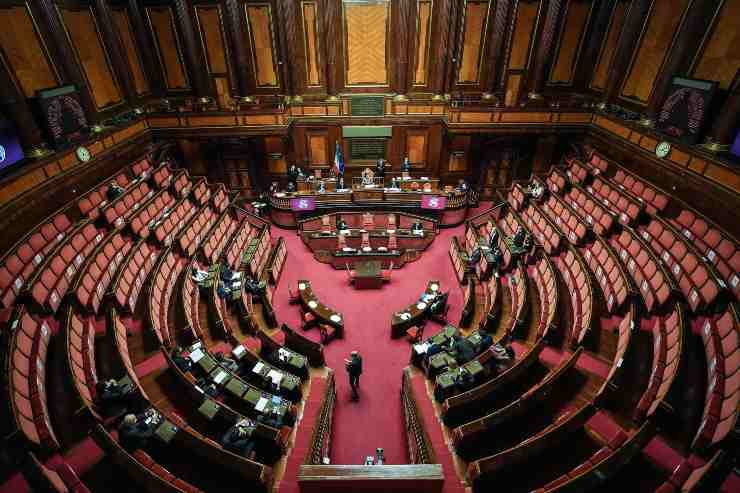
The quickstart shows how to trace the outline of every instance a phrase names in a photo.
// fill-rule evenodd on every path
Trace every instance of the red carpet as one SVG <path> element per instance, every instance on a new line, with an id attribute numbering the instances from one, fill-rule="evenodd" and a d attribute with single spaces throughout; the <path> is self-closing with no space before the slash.
<path id="1" fill-rule="evenodd" d="M 331 266 L 314 261 L 312 254 L 295 233 L 273 228 L 273 235 L 284 237 L 288 251 L 286 266 L 275 296 L 275 310 L 279 317 L 279 322 L 285 322 L 299 331 L 299 309 L 288 304 L 288 286 L 295 293 L 298 279 L 312 280 L 315 292 L 321 301 L 343 313 L 345 321 L 345 339 L 332 341 L 326 349 L 327 366 L 335 369 L 338 395 L 334 421 L 332 452 L 332 462 L 336 464 L 362 464 L 366 455 L 373 455 L 377 447 L 384 447 L 387 464 L 406 464 L 406 451 L 400 395 L 402 369 L 408 365 L 411 345 L 404 339 L 390 340 L 390 322 L 392 314 L 418 298 L 431 278 L 439 280 L 444 291 L 450 290 L 450 316 L 453 321 L 459 319 L 462 307 L 462 292 L 456 280 L 448 254 L 450 238 L 463 229 L 444 230 L 420 259 L 394 272 L 392 282 L 379 290 L 356 290 L 348 284 L 346 271 L 335 271 Z M 353 404 L 349 399 L 351 394 L 344 366 L 344 359 L 355 349 L 361 351 L 364 369 L 360 387 L 361 401 Z M 318 340 L 318 332 L 314 329 L 305 333 L 314 340 Z M 440 329 L 438 325 L 429 324 L 430 334 Z"/>

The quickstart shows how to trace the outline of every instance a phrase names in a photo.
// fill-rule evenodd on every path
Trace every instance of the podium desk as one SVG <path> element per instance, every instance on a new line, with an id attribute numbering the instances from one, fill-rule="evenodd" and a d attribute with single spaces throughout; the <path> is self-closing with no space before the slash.
<path id="1" fill-rule="evenodd" d="M 383 278 L 382 280 L 381 261 L 364 261 L 362 262 L 357 262 L 355 268 L 355 274 L 354 285 L 356 289 L 378 289 L 382 287 Z"/>

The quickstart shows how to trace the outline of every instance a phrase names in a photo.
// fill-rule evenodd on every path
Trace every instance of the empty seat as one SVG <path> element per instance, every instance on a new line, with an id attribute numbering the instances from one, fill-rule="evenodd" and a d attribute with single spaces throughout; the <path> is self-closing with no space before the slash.
<path id="1" fill-rule="evenodd" d="M 576 159 L 572 159 L 568 162 L 568 166 L 566 169 L 566 174 L 570 182 L 576 184 L 582 184 L 587 181 L 588 177 L 588 169 L 583 162 Z"/>
<path id="2" fill-rule="evenodd" d="M 611 245 L 619 255 L 621 262 L 625 265 L 642 297 L 648 311 L 652 311 L 656 308 L 662 306 L 669 298 L 674 288 L 673 281 L 659 262 L 654 256 L 651 249 L 644 243 L 631 228 L 625 227 L 620 235 L 611 239 Z"/>
<path id="3" fill-rule="evenodd" d="M 176 204 L 172 210 L 168 212 L 154 225 L 153 232 L 155 239 L 161 244 L 165 246 L 169 246 L 182 228 L 190 221 L 197 211 L 196 207 L 188 199 L 183 199 Z"/>
<path id="4" fill-rule="evenodd" d="M 8 339 L 5 384 L 8 393 L 6 397 L 12 411 L 13 425 L 7 431 L 7 435 L 18 433 L 29 443 L 43 450 L 54 450 L 60 447 L 52 428 L 47 403 L 46 376 L 47 351 L 52 332 L 46 321 L 32 316 L 23 308 L 16 311 L 11 322 L 11 332 Z"/>
<path id="5" fill-rule="evenodd" d="M 588 230 L 588 224 L 574 213 L 572 209 L 560 198 L 553 194 L 545 201 L 542 207 L 545 212 L 549 217 L 550 221 L 555 224 L 557 228 L 559 228 L 572 244 L 581 244 L 586 237 Z"/>
<path id="6" fill-rule="evenodd" d="M 680 212 L 678 217 L 671 222 L 681 233 L 707 260 L 711 262 L 734 295 L 736 299 L 740 299 L 740 253 L 737 242 L 715 225 L 703 217 L 689 210 L 685 209 Z"/>
<path id="7" fill-rule="evenodd" d="M 49 254 L 66 236 L 72 230 L 72 224 L 65 214 L 61 213 L 50 218 L 30 232 L 10 249 L 0 262 L 0 307 L 7 308 L 12 306 L 26 284 L 34 275 L 35 270 L 44 262 Z"/>
<path id="8" fill-rule="evenodd" d="M 570 293 L 572 318 L 571 322 L 570 343 L 571 347 L 575 347 L 581 344 L 591 327 L 593 311 L 593 291 L 590 279 L 584 261 L 575 249 L 570 248 L 559 257 L 556 264 L 563 278 Z"/>
<path id="9" fill-rule="evenodd" d="M 151 174 L 153 166 L 148 158 L 143 158 L 131 166 L 131 170 L 134 176 L 146 180 Z"/>
<path id="10" fill-rule="evenodd" d="M 225 186 L 222 182 L 215 185 L 215 192 L 213 192 L 212 203 L 215 209 L 219 213 L 225 211 L 229 204 L 229 197 Z"/>
<path id="11" fill-rule="evenodd" d="M 133 246 L 126 259 L 122 262 L 122 266 L 117 276 L 112 285 L 112 290 L 114 299 L 118 308 L 127 312 L 133 312 L 136 306 L 139 294 L 151 270 L 154 266 L 157 260 L 158 251 L 145 242 L 145 240 L 141 240 L 137 245 Z"/>
<path id="12" fill-rule="evenodd" d="M 201 249 L 205 258 L 209 264 L 213 264 L 219 260 L 224 249 L 227 243 L 236 230 L 238 225 L 237 221 L 233 219 L 229 212 L 223 214 L 201 245 Z"/>
<path id="13" fill-rule="evenodd" d="M 50 253 L 45 262 L 39 267 L 34 278 L 29 283 L 28 289 L 34 302 L 43 310 L 53 313 L 57 311 L 77 273 L 88 257 L 104 237 L 103 233 L 96 228 L 91 222 L 82 225 L 68 235 L 55 251 Z"/>
<path id="14" fill-rule="evenodd" d="M 707 387 L 703 415 L 693 446 L 701 450 L 720 442 L 732 432 L 737 422 L 740 405 L 740 321 L 736 305 L 730 305 L 723 313 L 706 319 L 701 331 L 701 336 L 704 343 L 707 360 Z"/>
<path id="15" fill-rule="evenodd" d="M 654 215 L 665 210 L 669 202 L 669 196 L 650 185 L 645 181 L 620 167 L 616 171 L 611 180 L 619 187 L 635 196 L 640 202 L 644 203 L 646 210 L 649 214 Z"/>
<path id="16" fill-rule="evenodd" d="M 68 365 L 74 386 L 82 402 L 96 418 L 100 417 L 95 410 L 96 384 L 98 380 L 95 359 L 95 328 L 89 320 L 76 313 L 70 307 L 65 316 L 65 327 Z"/>
<path id="17" fill-rule="evenodd" d="M 620 189 L 610 183 L 607 179 L 596 177 L 591 185 L 586 187 L 587 191 L 591 194 L 618 217 L 620 223 L 625 224 L 634 224 L 638 219 L 642 210 L 642 204 L 625 193 Z"/>
<path id="18" fill-rule="evenodd" d="M 164 220 L 164 216 L 175 206 L 175 199 L 167 190 L 161 191 L 130 217 L 130 226 L 133 233 L 142 238 L 147 238 L 153 228 L 157 226 L 160 221 Z"/>
<path id="19" fill-rule="evenodd" d="M 224 254 L 224 258 L 228 266 L 232 269 L 239 269 L 242 254 L 246 251 L 248 245 L 251 239 L 255 236 L 256 228 L 253 228 L 250 222 L 245 219 L 244 218 L 238 226 L 236 231 L 226 248 Z"/>
<path id="20" fill-rule="evenodd" d="M 612 227 L 614 221 L 612 213 L 579 187 L 574 186 L 566 196 L 566 201 L 573 209 L 593 230 L 597 234 L 601 236 L 608 234 Z"/>
<path id="21" fill-rule="evenodd" d="M 553 193 L 562 194 L 566 191 L 567 181 L 565 177 L 559 169 L 553 168 L 549 174 L 546 179 L 546 184 L 548 189 Z"/>
<path id="22" fill-rule="evenodd" d="M 208 203 L 212 196 L 212 191 L 208 186 L 205 179 L 201 178 L 194 184 L 192 189 L 193 199 L 201 207 Z"/>
<path id="23" fill-rule="evenodd" d="M 153 277 L 149 288 L 148 305 L 149 324 L 160 342 L 170 346 L 172 343 L 172 336 L 169 330 L 168 316 L 171 297 L 178 279 L 183 268 L 183 264 L 175 254 L 170 250 L 165 253 L 160 259 L 152 275 Z"/>
<path id="24" fill-rule="evenodd" d="M 726 286 L 723 280 L 718 277 L 711 265 L 704 261 L 700 254 L 695 252 L 692 245 L 667 223 L 660 219 L 654 218 L 647 227 L 642 227 L 640 231 L 643 238 L 657 254 L 675 280 L 677 285 L 687 300 L 692 311 L 702 310 L 713 303 L 721 292 Z"/>
<path id="25" fill-rule="evenodd" d="M 557 321 L 557 310 L 559 299 L 557 280 L 553 264 L 548 257 L 543 255 L 539 259 L 535 264 L 532 270 L 532 277 L 535 285 L 539 291 L 540 305 L 539 324 L 537 330 L 537 338 L 545 337 Z"/>
<path id="26" fill-rule="evenodd" d="M 537 242 L 543 246 L 547 254 L 551 255 L 555 253 L 559 250 L 562 236 L 560 232 L 550 221 L 534 204 L 530 203 L 522 212 L 521 214 L 527 228 L 533 235 Z"/>
<path id="27" fill-rule="evenodd" d="M 80 306 L 89 312 L 97 313 L 110 284 L 120 265 L 128 254 L 133 243 L 118 232 L 106 238 L 90 256 L 75 279 L 71 287 Z"/>
<path id="28" fill-rule="evenodd" d="M 683 352 L 683 342 L 685 335 L 683 309 L 679 303 L 675 303 L 674 308 L 667 314 L 658 318 L 652 330 L 653 338 L 653 366 L 647 387 L 636 407 L 634 415 L 636 421 L 640 421 L 654 414 L 661 403 L 665 400 L 678 373 Z"/>
<path id="29" fill-rule="evenodd" d="M 516 211 L 520 211 L 526 203 L 527 196 L 523 188 L 520 183 L 514 183 L 512 187 L 507 200 Z"/>
<path id="30" fill-rule="evenodd" d="M 613 313 L 622 307 L 632 291 L 628 275 L 614 250 L 601 238 L 597 238 L 594 242 L 586 247 L 584 257 L 600 286 L 609 312 Z"/>
<path id="31" fill-rule="evenodd" d="M 213 226 L 217 220 L 217 216 L 210 207 L 207 206 L 200 209 L 195 216 L 179 235 L 176 243 L 180 250 L 187 257 L 191 257 L 198 249 L 202 241 Z"/>

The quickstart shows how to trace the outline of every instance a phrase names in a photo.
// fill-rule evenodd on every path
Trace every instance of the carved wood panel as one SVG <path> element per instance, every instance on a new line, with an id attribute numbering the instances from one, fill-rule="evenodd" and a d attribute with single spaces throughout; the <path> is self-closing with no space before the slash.
<path id="1" fill-rule="evenodd" d="M 409 162 L 416 167 L 425 167 L 428 159 L 428 131 L 425 129 L 410 129 L 406 131 L 406 136 L 405 155 L 409 157 Z"/>
<path id="2" fill-rule="evenodd" d="M 572 83 L 575 69 L 578 63 L 584 41 L 584 36 L 591 14 L 594 3 L 590 0 L 569 0 L 566 7 L 565 19 L 559 32 L 558 42 L 555 52 L 555 62 L 552 66 L 549 78 L 549 82 L 568 85 Z"/>
<path id="3" fill-rule="evenodd" d="M 87 85 L 92 96 L 97 109 L 103 109 L 117 104 L 122 101 L 121 92 L 119 85 L 112 68 L 109 55 L 104 44 L 91 7 L 80 9 L 70 9 L 63 7 L 58 7 L 58 11 L 63 22 L 62 23 L 78 64 L 81 68 Z"/>
<path id="4" fill-rule="evenodd" d="M 175 25 L 173 13 L 171 7 L 147 7 L 146 12 L 149 28 L 155 43 L 155 50 L 162 70 L 165 83 L 168 90 L 185 90 L 190 88 L 190 83 L 184 67 L 180 39 Z"/>
<path id="5" fill-rule="evenodd" d="M 480 79 L 482 59 L 484 51 L 490 6 L 490 2 L 482 0 L 465 0 L 463 27 L 463 39 L 458 67 L 457 80 L 457 85 L 470 84 L 477 84 Z"/>
<path id="6" fill-rule="evenodd" d="M 277 55 L 276 38 L 274 30 L 274 12 L 270 3 L 246 3 L 245 12 L 249 34 L 252 59 L 256 88 L 276 88 L 280 86 L 277 64 Z"/>
<path id="7" fill-rule="evenodd" d="M 415 53 L 413 84 L 415 86 L 424 86 L 427 84 L 428 76 L 430 45 L 430 39 L 432 24 L 433 0 L 417 0 L 416 34 L 414 40 L 414 55 Z"/>
<path id="8" fill-rule="evenodd" d="M 655 0 L 645 21 L 638 46 L 634 54 L 624 82 L 622 87 L 621 96 L 630 101 L 642 105 L 646 104 L 650 97 L 657 77 L 674 40 L 675 35 L 684 17 L 686 7 L 690 5 L 691 0 L 673 0 L 669 2 L 663 2 Z"/>
<path id="9" fill-rule="evenodd" d="M 384 0 L 369 0 L 364 2 L 343 1 L 344 52 L 345 64 L 345 85 L 350 86 L 386 86 L 389 82 L 387 62 L 388 36 L 390 25 L 390 1 Z"/>
<path id="10" fill-rule="evenodd" d="M 212 74 L 224 75 L 228 73 L 228 69 L 227 60 L 229 55 L 228 48 L 224 38 L 223 15 L 220 5 L 206 6 L 199 5 L 195 6 L 196 22 L 200 42 L 205 55 L 208 72 Z"/>
<path id="11" fill-rule="evenodd" d="M 329 149 L 329 136 L 328 131 L 308 130 L 306 133 L 306 153 L 309 166 L 314 167 L 329 165 L 330 154 Z"/>
<path id="12" fill-rule="evenodd" d="M 594 90 L 602 91 L 606 88 L 609 68 L 615 56 L 619 38 L 621 32 L 628 13 L 631 1 L 617 1 L 611 15 L 608 31 L 607 35 L 603 41 L 599 56 L 597 66 L 590 84 L 590 88 Z"/>
<path id="13" fill-rule="evenodd" d="M 8 65 L 9 72 L 13 74 L 17 85 L 26 97 L 33 97 L 37 90 L 56 86 L 60 82 L 60 78 L 54 66 L 44 41 L 41 36 L 30 8 L 26 5 L 22 6 L 13 6 L 0 8 L 0 21 L 3 27 L 0 31 L 0 48 L 2 52 L 3 62 Z"/>
<path id="14" fill-rule="evenodd" d="M 725 0 L 715 14 L 711 27 L 702 41 L 701 47 L 693 65 L 692 75 L 696 78 L 719 81 L 721 89 L 729 89 L 735 75 L 740 67 L 740 52 L 737 47 L 740 40 L 740 0 Z"/>
<path id="15" fill-rule="evenodd" d="M 149 92 L 149 83 L 146 77 L 138 49 L 136 45 L 127 9 L 123 8 L 114 8 L 112 11 L 112 17 L 126 56 L 128 65 L 132 75 L 134 84 L 134 90 L 137 95 L 145 94 Z"/>
<path id="16" fill-rule="evenodd" d="M 527 69 L 532 58 L 533 44 L 533 38 L 539 22 L 541 7 L 541 1 L 523 0 L 519 0 L 514 15 L 514 28 L 509 47 L 508 69 Z"/>
<path id="17" fill-rule="evenodd" d="M 305 1 L 301 3 L 301 9 L 303 33 L 303 43 L 305 55 L 305 84 L 310 87 L 316 87 L 322 85 L 321 66 L 321 52 L 317 12 L 317 2 L 313 1 Z"/>

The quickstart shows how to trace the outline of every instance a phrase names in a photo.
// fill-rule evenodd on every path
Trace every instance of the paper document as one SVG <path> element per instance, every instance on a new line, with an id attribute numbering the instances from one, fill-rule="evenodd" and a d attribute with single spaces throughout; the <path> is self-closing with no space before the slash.
<path id="1" fill-rule="evenodd" d="M 259 412 L 264 412 L 265 408 L 269 401 L 265 398 L 261 396 L 255 407 L 255 410 Z"/>
<path id="2" fill-rule="evenodd" d="M 214 382 L 220 385 L 227 376 L 227 373 L 223 371 L 219 371 L 217 375 L 213 378 Z"/>
<path id="3" fill-rule="evenodd" d="M 201 359 L 202 359 L 204 355 L 203 351 L 199 348 L 192 352 L 191 352 L 189 356 L 191 360 L 195 363 L 196 363 Z"/>
<path id="4" fill-rule="evenodd" d="M 257 362 L 253 368 L 252 371 L 255 373 L 261 373 L 262 369 L 264 368 L 264 364 L 261 362 Z"/>
<path id="5" fill-rule="evenodd" d="M 423 344 L 418 344 L 414 345 L 414 349 L 417 353 L 418 354 L 424 354 L 427 352 L 429 345 L 428 343 L 421 343 Z"/>
<path id="6" fill-rule="evenodd" d="M 272 380 L 272 382 L 275 386 L 279 386 L 283 378 L 283 373 L 274 370 L 270 370 L 267 375 L 270 380 Z"/>

